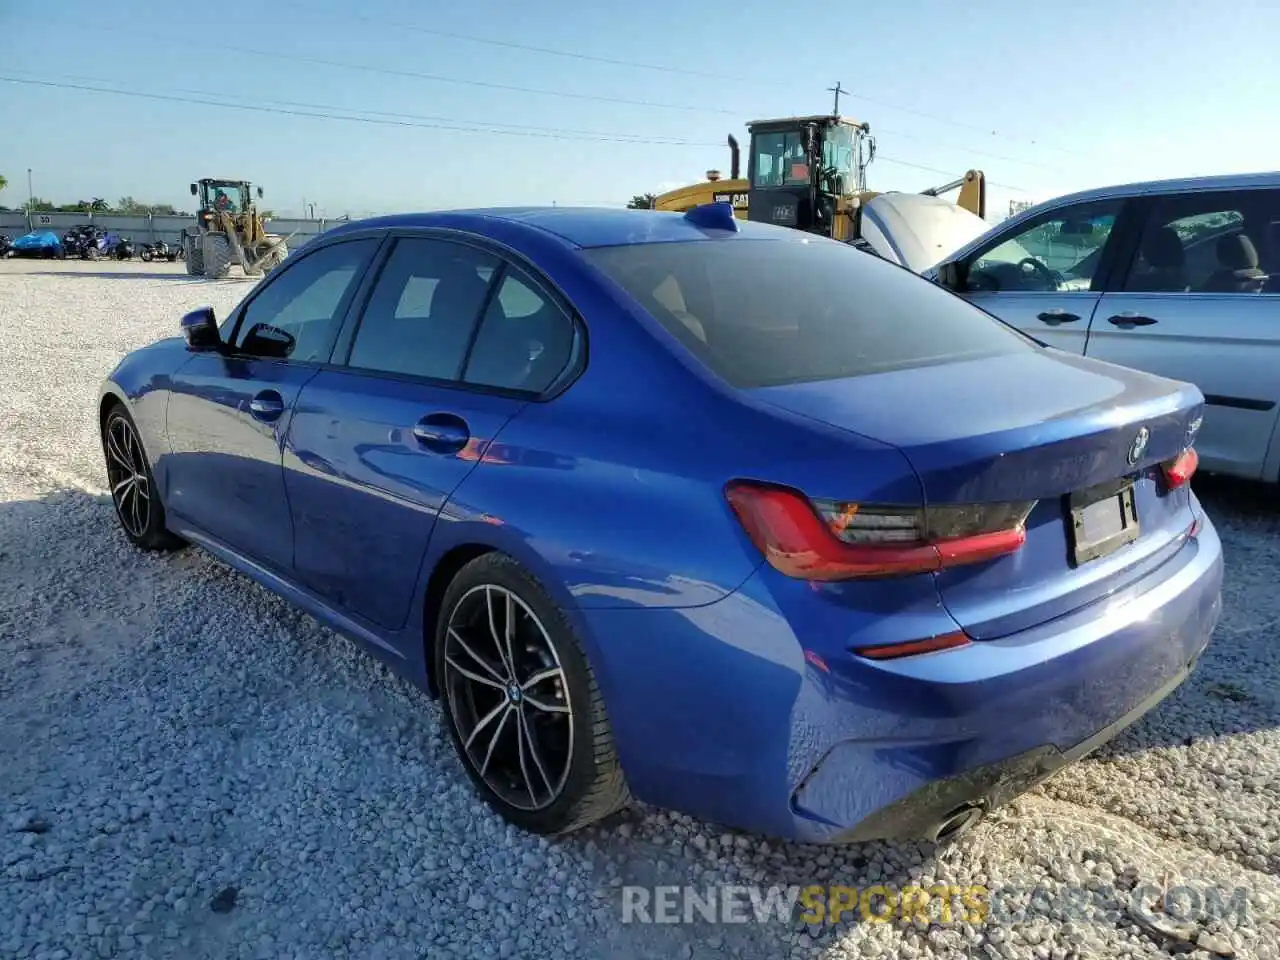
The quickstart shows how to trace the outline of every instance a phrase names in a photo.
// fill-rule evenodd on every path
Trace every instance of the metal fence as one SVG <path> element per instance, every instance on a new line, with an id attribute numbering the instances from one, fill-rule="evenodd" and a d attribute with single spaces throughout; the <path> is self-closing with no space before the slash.
<path id="1" fill-rule="evenodd" d="M 177 243 L 183 229 L 196 223 L 194 216 L 96 214 L 59 212 L 34 212 L 29 215 L 23 211 L 12 212 L 0 212 L 0 231 L 14 239 L 28 232 L 46 230 L 54 232 L 60 236 L 73 226 L 90 223 L 100 226 L 106 231 L 128 237 L 137 243 L 161 241 Z M 341 221 L 321 219 L 272 219 L 266 222 L 267 231 L 285 236 L 294 233 L 289 245 L 292 250 Z"/>

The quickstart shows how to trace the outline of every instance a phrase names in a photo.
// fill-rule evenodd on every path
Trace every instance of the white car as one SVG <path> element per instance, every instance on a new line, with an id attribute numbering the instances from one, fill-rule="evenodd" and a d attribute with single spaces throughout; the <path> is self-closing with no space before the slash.
<path id="1" fill-rule="evenodd" d="M 1203 470 L 1280 483 L 1280 172 L 1142 183 L 1091 190 L 1051 200 L 958 243 L 927 267 L 918 266 L 978 218 L 952 207 L 960 217 L 910 201 L 906 194 L 887 194 L 872 201 L 864 212 L 864 231 L 875 251 L 939 282 L 1012 325 L 1057 348 L 1196 384 L 1206 397 L 1206 410 L 1197 445 Z M 893 198 L 877 219 L 870 216 L 879 200 Z M 870 220 L 887 226 L 874 238 L 865 226 Z"/>

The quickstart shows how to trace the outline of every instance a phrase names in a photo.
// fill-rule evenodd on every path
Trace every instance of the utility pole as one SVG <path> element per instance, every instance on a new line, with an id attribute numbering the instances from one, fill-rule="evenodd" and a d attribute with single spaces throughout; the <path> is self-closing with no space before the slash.
<path id="1" fill-rule="evenodd" d="M 848 93 L 848 91 L 844 90 L 839 80 L 833 88 L 826 88 L 828 92 L 833 92 L 834 98 L 833 114 L 839 115 L 839 101 L 842 93 Z"/>
<path id="2" fill-rule="evenodd" d="M 28 180 L 28 213 L 31 212 L 33 201 L 32 176 L 32 168 L 27 168 Z"/>

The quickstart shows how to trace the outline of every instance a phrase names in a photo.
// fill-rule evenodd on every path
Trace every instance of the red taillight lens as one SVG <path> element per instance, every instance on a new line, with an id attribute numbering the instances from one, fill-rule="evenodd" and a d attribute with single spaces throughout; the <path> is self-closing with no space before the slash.
<path id="1" fill-rule="evenodd" d="M 747 481 L 735 481 L 726 486 L 726 497 L 753 543 L 779 572 L 801 579 L 827 581 L 915 574 L 984 561 L 1017 551 L 1025 542 L 1025 521 L 1034 503 L 1001 503 L 921 508 L 863 504 L 810 499 L 794 489 Z"/>
<path id="2" fill-rule="evenodd" d="M 1198 464 L 1198 455 L 1194 448 L 1188 448 L 1172 461 L 1166 462 L 1163 466 L 1165 476 L 1170 489 L 1176 489 L 1188 483 L 1196 471 Z"/>

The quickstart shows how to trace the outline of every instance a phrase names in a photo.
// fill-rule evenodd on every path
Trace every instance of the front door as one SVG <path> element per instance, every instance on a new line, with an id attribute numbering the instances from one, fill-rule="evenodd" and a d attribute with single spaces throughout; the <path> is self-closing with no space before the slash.
<path id="1" fill-rule="evenodd" d="M 482 463 L 500 464 L 502 456 L 493 443 L 505 424 L 550 383 L 569 361 L 574 327 L 532 280 L 489 251 L 452 240 L 420 236 L 397 239 L 353 335 L 346 367 L 325 369 L 304 387 L 288 436 L 284 477 L 294 518 L 296 573 L 303 584 L 355 616 L 387 629 L 405 624 L 424 555 L 437 518 L 462 480 Z"/>
<path id="2" fill-rule="evenodd" d="M 1172 195 L 1144 203 L 1145 214 L 1129 268 L 1118 275 L 1101 299 L 1089 335 L 1086 355 L 1198 385 L 1207 400 L 1204 419 L 1196 444 L 1204 468 L 1261 479 L 1280 410 L 1280 300 L 1270 275 L 1280 276 L 1280 257 L 1272 224 L 1280 218 L 1280 192 L 1268 190 L 1198 192 Z"/>
<path id="3" fill-rule="evenodd" d="M 1053 211 L 992 238 L 987 245 L 966 257 L 963 296 L 1013 326 L 1050 345 L 1083 355 L 1090 322 L 1097 304 L 1102 273 L 1109 262 L 1111 233 L 1124 201 L 1108 200 L 1082 203 Z"/>
<path id="4" fill-rule="evenodd" d="M 233 321 L 227 350 L 196 352 L 173 376 L 166 423 L 171 450 L 165 477 L 166 509 L 226 546 L 280 572 L 292 563 L 293 535 L 281 464 L 282 444 L 300 391 L 327 360 L 345 309 L 377 241 L 363 240 L 332 244 L 287 262 L 255 291 Z"/>

